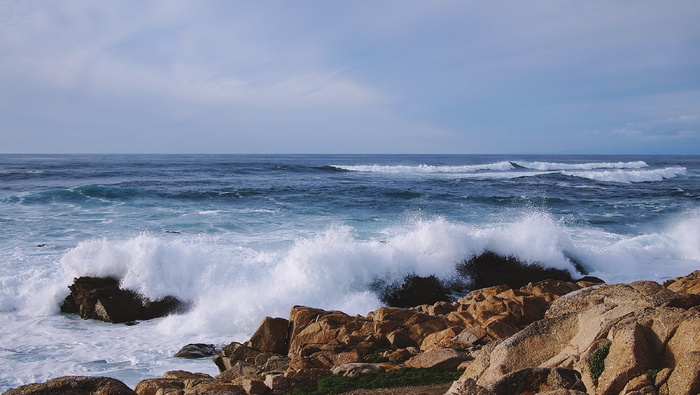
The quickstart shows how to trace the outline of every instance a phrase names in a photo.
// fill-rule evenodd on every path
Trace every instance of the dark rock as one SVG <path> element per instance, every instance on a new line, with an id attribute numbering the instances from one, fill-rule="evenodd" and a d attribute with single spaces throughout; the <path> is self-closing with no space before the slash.
<path id="1" fill-rule="evenodd" d="M 570 282 L 574 281 L 568 271 L 554 268 L 546 268 L 538 264 L 527 264 L 513 257 L 504 257 L 491 252 L 486 252 L 481 255 L 459 264 L 457 268 L 460 278 L 444 282 L 433 276 L 422 277 L 415 275 L 407 275 L 401 284 L 390 284 L 380 281 L 373 284 L 373 288 L 378 292 L 382 301 L 388 306 L 405 308 L 427 304 L 431 305 L 441 301 L 453 301 L 456 296 L 463 295 L 469 291 L 500 285 L 507 285 L 515 290 L 528 284 L 545 280 L 557 280 Z M 602 282 L 602 280 L 591 277 L 583 277 L 592 282 Z"/>
<path id="2" fill-rule="evenodd" d="M 61 312 L 78 314 L 85 319 L 95 319 L 113 323 L 122 323 L 131 321 L 144 320 L 165 316 L 172 313 L 180 312 L 185 309 L 185 304 L 174 297 L 170 296 L 158 301 L 151 301 L 132 291 L 120 289 L 118 280 L 110 277 L 82 277 L 74 279 L 74 285 L 69 286 L 71 292 L 65 299 L 61 307 Z"/>
<path id="3" fill-rule="evenodd" d="M 380 290 L 380 297 L 383 302 L 389 306 L 406 308 L 426 304 L 431 305 L 437 302 L 451 300 L 453 294 L 460 291 L 464 292 L 466 289 L 464 284 L 446 284 L 442 282 L 435 276 L 422 277 L 415 275 L 410 275 L 405 277 L 403 283 L 386 286 L 385 284 L 378 283 L 373 286 Z"/>
<path id="4" fill-rule="evenodd" d="M 491 252 L 487 252 L 479 256 L 464 262 L 458 268 L 459 273 L 469 281 L 469 289 L 480 289 L 504 284 L 516 289 L 524 286 L 531 282 L 537 282 L 547 279 L 574 282 L 568 271 L 554 268 L 546 268 L 537 264 L 527 264 L 518 260 L 513 257 L 504 257 Z"/>
<path id="5" fill-rule="evenodd" d="M 194 344 L 189 344 L 185 346 L 179 351 L 174 355 L 174 357 L 190 359 L 195 359 L 212 356 L 217 353 L 216 347 L 211 344 L 196 343 Z"/>
<path id="6" fill-rule="evenodd" d="M 94 394 L 107 395 L 136 395 L 136 393 L 123 383 L 115 379 L 103 377 L 65 376 L 52 379 L 44 383 L 28 384 L 6 392 L 2 395 L 90 395 Z"/>
<path id="7" fill-rule="evenodd" d="M 485 387 L 491 391 L 496 395 L 506 395 L 529 394 L 548 391 L 552 391 L 560 389 L 575 390 L 586 392 L 586 386 L 582 383 L 580 373 L 576 370 L 561 368 L 526 368 L 506 375 Z"/>

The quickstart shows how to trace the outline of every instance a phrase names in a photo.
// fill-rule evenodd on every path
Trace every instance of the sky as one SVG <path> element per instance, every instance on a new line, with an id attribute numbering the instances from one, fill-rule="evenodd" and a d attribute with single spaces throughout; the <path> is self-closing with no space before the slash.
<path id="1" fill-rule="evenodd" d="M 693 0 L 420 1 L 356 0 L 339 1 L 135 0 L 0 0 L 0 153 L 385 153 L 470 154 L 500 153 L 607 154 L 700 154 L 700 2 Z"/>

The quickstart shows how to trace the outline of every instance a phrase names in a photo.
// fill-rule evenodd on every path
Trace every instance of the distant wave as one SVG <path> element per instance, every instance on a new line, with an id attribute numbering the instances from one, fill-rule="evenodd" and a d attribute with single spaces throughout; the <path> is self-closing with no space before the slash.
<path id="1" fill-rule="evenodd" d="M 363 172 L 390 173 L 468 173 L 488 170 L 495 171 L 514 170 L 512 162 L 504 161 L 495 163 L 474 165 L 452 166 L 439 166 L 422 164 L 414 166 L 400 165 L 355 165 L 351 166 L 339 165 L 330 165 L 332 167 L 348 171 Z"/>
<path id="2" fill-rule="evenodd" d="M 580 177 L 605 182 L 629 183 L 646 182 L 659 181 L 670 178 L 673 178 L 686 173 L 685 167 L 669 167 L 665 168 L 652 170 L 621 170 L 599 171 L 562 171 L 562 174 L 569 176 Z"/>
<path id="3" fill-rule="evenodd" d="M 581 163 L 571 164 L 567 163 L 545 162 L 537 162 L 515 161 L 514 164 L 521 167 L 531 169 L 544 171 L 555 170 L 583 170 L 606 169 L 638 169 L 648 167 L 647 163 L 643 161 L 623 162 L 601 162 Z"/>

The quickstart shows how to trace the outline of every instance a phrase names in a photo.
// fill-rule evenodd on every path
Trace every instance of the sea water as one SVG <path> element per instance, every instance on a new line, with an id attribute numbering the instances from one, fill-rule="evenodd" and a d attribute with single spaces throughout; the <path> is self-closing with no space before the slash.
<path id="1" fill-rule="evenodd" d="M 303 305 L 363 315 L 382 306 L 372 284 L 399 282 L 408 274 L 433 275 L 446 281 L 456 275 L 456 264 L 487 251 L 569 271 L 576 277 L 575 261 L 588 273 L 612 283 L 642 279 L 660 281 L 700 270 L 700 156 L 352 155 L 0 155 L 0 391 L 64 375 L 110 376 L 133 386 L 141 379 L 161 376 L 165 371 L 179 369 L 217 374 L 216 366 L 209 359 L 187 360 L 171 357 L 185 344 L 199 342 L 221 345 L 247 340 L 264 316 L 287 317 L 291 306 Z M 156 300 L 170 294 L 192 304 L 190 311 L 129 326 L 90 321 L 60 313 L 59 306 L 75 276 L 117 276 L 123 286 Z"/>

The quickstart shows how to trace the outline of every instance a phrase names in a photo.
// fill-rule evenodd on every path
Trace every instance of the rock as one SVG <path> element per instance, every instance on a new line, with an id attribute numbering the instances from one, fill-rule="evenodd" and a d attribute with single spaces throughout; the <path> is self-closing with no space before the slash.
<path id="1" fill-rule="evenodd" d="M 492 391 L 488 390 L 483 387 L 479 386 L 473 379 L 461 379 L 454 382 L 450 388 L 444 395 L 495 395 Z"/>
<path id="2" fill-rule="evenodd" d="M 64 376 L 52 379 L 42 383 L 29 384 L 7 391 L 2 395 L 79 395 L 83 394 L 110 395 L 135 395 L 136 393 L 119 380 L 103 377 Z"/>
<path id="3" fill-rule="evenodd" d="M 245 391 L 248 395 L 263 394 L 268 393 L 270 390 L 265 384 L 263 380 L 259 379 L 247 378 L 243 378 L 238 383 Z"/>
<path id="4" fill-rule="evenodd" d="M 405 366 L 411 368 L 430 369 L 434 369 L 446 371 L 455 371 L 460 364 L 470 358 L 469 354 L 452 349 L 439 349 L 435 350 L 430 350 L 419 354 L 406 361 Z"/>
<path id="5" fill-rule="evenodd" d="M 574 370 L 559 368 L 527 368 L 510 373 L 491 383 L 485 386 L 486 389 L 491 391 L 494 395 L 509 395 L 530 394 L 548 391 L 563 390 L 573 390 L 586 392 L 586 388 L 582 382 L 580 373 Z"/>
<path id="6" fill-rule="evenodd" d="M 534 264 L 528 264 L 517 260 L 516 258 L 500 256 L 492 252 L 486 252 L 481 255 L 464 262 L 458 268 L 459 273 L 466 278 L 471 280 L 469 284 L 470 289 L 478 289 L 505 284 L 512 288 L 519 288 L 532 282 L 536 282 L 549 279 L 573 282 L 572 278 L 568 271 L 551 268 L 546 268 L 540 265 Z"/>
<path id="7" fill-rule="evenodd" d="M 184 382 L 177 379 L 155 378 L 157 379 L 145 379 L 138 382 L 135 388 L 135 392 L 139 395 L 158 395 L 171 392 L 184 391 Z"/>
<path id="8" fill-rule="evenodd" d="M 350 363 L 338 366 L 337 366 L 332 369 L 331 372 L 336 375 L 340 375 L 348 377 L 355 377 L 365 375 L 376 374 L 385 372 L 385 369 L 381 365 L 369 363 Z"/>
<path id="9" fill-rule="evenodd" d="M 434 276 L 421 277 L 416 275 L 409 275 L 404 278 L 402 284 L 386 285 L 380 291 L 380 298 L 384 304 L 394 307 L 404 307 L 404 308 L 426 304 L 431 305 L 437 302 L 451 300 L 454 293 L 463 293 L 467 289 L 464 282 L 449 284 L 444 283 Z"/>
<path id="10" fill-rule="evenodd" d="M 478 326 L 465 329 L 456 336 L 453 340 L 456 343 L 461 344 L 465 346 L 473 346 L 480 343 L 487 335 L 486 330 L 479 326 Z"/>
<path id="11" fill-rule="evenodd" d="M 686 276 L 680 277 L 664 282 L 663 285 L 672 291 L 679 293 L 688 293 L 700 295 L 700 270 L 698 270 Z"/>
<path id="12" fill-rule="evenodd" d="M 644 331 L 641 326 L 635 321 L 631 321 L 619 326 L 614 327 L 612 331 L 612 343 L 608 355 L 605 359 L 605 368 L 602 374 L 598 380 L 597 393 L 606 394 L 619 394 L 625 386 L 630 380 L 644 372 L 649 368 L 654 365 L 653 356 Z"/>
<path id="13" fill-rule="evenodd" d="M 276 318 L 266 317 L 252 336 L 247 345 L 252 348 L 262 351 L 265 351 L 282 354 L 286 354 L 288 341 L 289 327 L 289 320 L 282 318 Z"/>
<path id="14" fill-rule="evenodd" d="M 222 372 L 216 376 L 217 379 L 223 381 L 232 381 L 237 378 L 252 375 L 256 375 L 260 373 L 260 369 L 255 366 L 245 362 L 241 361 L 237 361 L 234 365 Z"/>
<path id="15" fill-rule="evenodd" d="M 686 353 L 683 356 L 677 363 L 673 371 L 668 378 L 667 383 L 670 394 L 695 395 L 700 393 L 700 351 L 693 350 Z"/>
<path id="16" fill-rule="evenodd" d="M 176 353 L 174 357 L 190 359 L 195 359 L 207 357 L 215 355 L 217 351 L 215 346 L 211 344 L 196 343 L 194 344 L 189 344 L 185 346 Z"/>
<path id="17" fill-rule="evenodd" d="M 65 298 L 60 310 L 65 313 L 76 313 L 85 319 L 95 319 L 113 323 L 119 323 L 156 318 L 183 311 L 186 305 L 171 295 L 159 301 L 151 301 L 129 290 L 120 289 L 117 279 L 106 277 L 82 277 L 74 279 L 74 284 L 68 287 L 72 292 Z"/>
<path id="18" fill-rule="evenodd" d="M 287 379 L 284 375 L 280 374 L 271 374 L 265 376 L 264 383 L 270 390 L 275 391 L 285 390 L 289 387 L 289 383 Z"/>
<path id="19" fill-rule="evenodd" d="M 272 357 L 276 355 L 276 354 L 269 352 L 265 352 L 257 350 L 237 342 L 232 342 L 222 348 L 220 352 L 212 358 L 212 359 L 221 372 L 231 368 L 239 362 L 243 362 L 252 366 L 262 366 Z"/>

